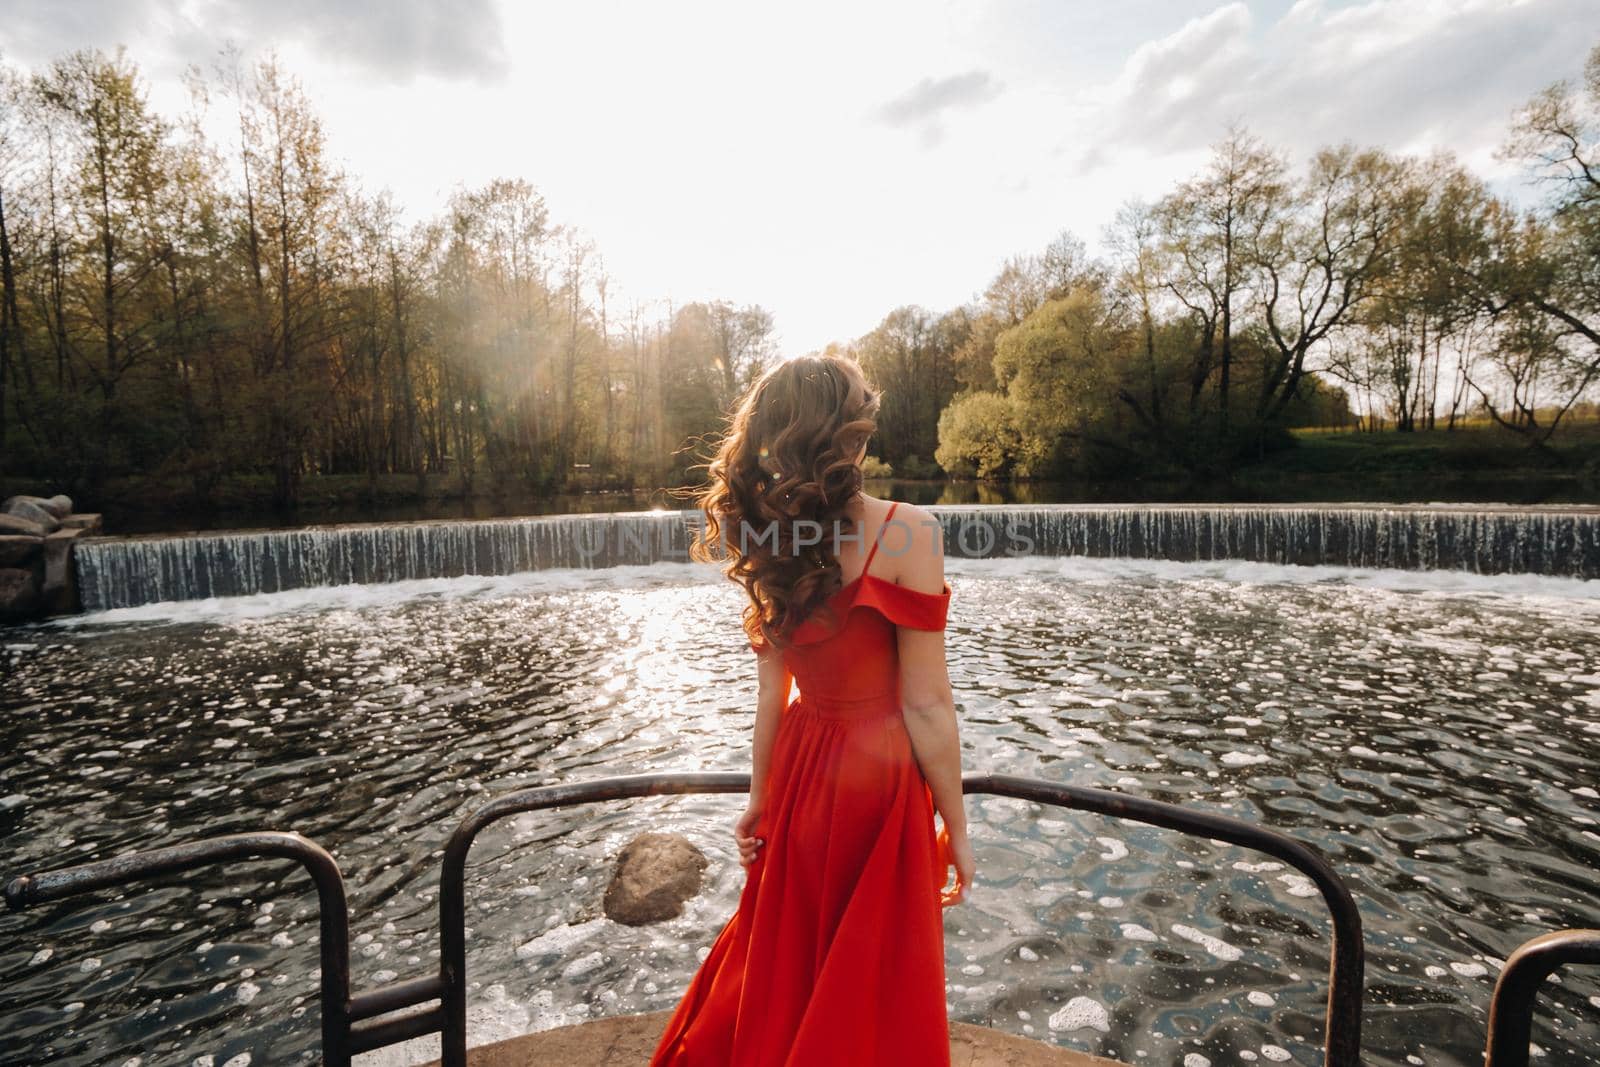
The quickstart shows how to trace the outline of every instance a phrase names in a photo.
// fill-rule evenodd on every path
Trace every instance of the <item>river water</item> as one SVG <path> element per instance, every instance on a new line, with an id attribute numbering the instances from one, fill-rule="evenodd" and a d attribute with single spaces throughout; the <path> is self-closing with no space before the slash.
<path id="1" fill-rule="evenodd" d="M 1102 786 L 1225 812 L 1302 837 L 1328 856 L 1359 899 L 1368 936 L 1366 1062 L 1387 1065 L 1478 1064 L 1490 991 L 1503 958 L 1527 937 L 1559 927 L 1600 926 L 1600 599 L 1593 581 L 1241 564 L 1022 558 L 951 562 L 950 664 L 963 724 L 966 767 Z M 299 830 L 334 851 L 350 884 L 355 989 L 433 970 L 438 854 L 455 821 L 492 796 L 536 784 L 657 769 L 746 769 L 755 675 L 736 623 L 740 595 L 705 566 L 674 564 L 323 589 L 122 610 L 0 636 L 0 837 L 7 876 L 220 833 L 267 827 Z M 1328 940 L 1321 899 L 1287 869 L 1242 849 L 1002 799 L 970 799 L 980 878 L 970 902 L 945 914 L 951 1016 L 1139 1064 L 1319 1063 Z M 0 1062 L 269 1064 L 314 1059 L 317 1031 L 315 911 L 305 876 L 274 863 L 164 881 L 151 892 L 85 900 L 0 918 Z M 743 879 L 729 834 L 737 797 L 670 798 L 519 817 L 485 833 L 468 879 L 470 1005 L 476 1041 L 609 1014 L 670 1008 L 736 900 Z M 685 832 L 711 856 L 706 887 L 677 921 L 636 929 L 605 921 L 598 906 L 615 851 L 644 829 Z M 1600 1041 L 1600 982 L 1577 971 L 1546 987 L 1535 1032 L 1544 1065 L 1587 1064 Z M 378 1065 L 415 1062 L 425 1042 L 370 1057 Z"/>

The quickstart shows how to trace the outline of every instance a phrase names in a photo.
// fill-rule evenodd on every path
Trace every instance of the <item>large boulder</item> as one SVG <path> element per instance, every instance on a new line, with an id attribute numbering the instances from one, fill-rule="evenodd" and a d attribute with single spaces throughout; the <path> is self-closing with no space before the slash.
<path id="1" fill-rule="evenodd" d="M 704 854 L 682 835 L 667 833 L 646 833 L 635 837 L 622 849 L 604 899 L 604 912 L 612 920 L 629 925 L 642 925 L 674 918 L 682 913 L 684 902 L 699 892 L 708 861 Z"/>
<path id="2" fill-rule="evenodd" d="M 47 527 L 37 522 L 8 513 L 0 512 L 0 534 L 9 535 L 18 535 L 41 538 L 53 531 L 54 527 Z"/>
<path id="3" fill-rule="evenodd" d="M 39 616 L 41 605 L 40 583 L 37 570 L 18 568 L 0 568 L 0 623 L 12 623 L 29 621 Z"/>
<path id="4" fill-rule="evenodd" d="M 6 501 L 4 508 L 6 514 L 35 524 L 44 528 L 47 533 L 59 528 L 60 523 L 59 518 L 40 502 L 35 503 L 39 498 L 13 497 Z"/>
<path id="5" fill-rule="evenodd" d="M 41 553 L 44 541 L 41 537 L 29 535 L 0 533 L 0 567 L 13 567 L 24 566 L 33 562 Z"/>

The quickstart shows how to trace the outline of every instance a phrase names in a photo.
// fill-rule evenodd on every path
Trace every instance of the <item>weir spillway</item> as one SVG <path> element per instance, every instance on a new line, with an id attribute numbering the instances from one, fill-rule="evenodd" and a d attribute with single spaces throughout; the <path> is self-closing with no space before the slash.
<path id="1" fill-rule="evenodd" d="M 1533 574 L 1600 580 L 1600 507 L 1505 508 L 1462 505 L 1316 505 L 1312 506 L 1172 505 L 1051 505 L 930 505 L 941 524 L 946 556 L 968 559 L 1028 555 L 1205 561 L 1238 560 L 1289 565 Z M 476 575 L 491 576 L 554 568 L 589 568 L 688 560 L 688 545 L 699 528 L 700 514 L 690 509 L 639 512 L 360 525 L 86 540 L 75 547 L 76 578 L 85 611 L 309 588 Z M 896 533 L 885 534 L 885 551 L 894 551 Z"/>

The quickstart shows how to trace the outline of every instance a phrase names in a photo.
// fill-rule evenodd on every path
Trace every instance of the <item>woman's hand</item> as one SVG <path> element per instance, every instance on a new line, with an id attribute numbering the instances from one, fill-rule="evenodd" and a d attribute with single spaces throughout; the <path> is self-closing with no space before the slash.
<path id="1" fill-rule="evenodd" d="M 946 829 L 940 831 L 941 842 L 948 851 L 949 864 L 955 867 L 956 879 L 953 887 L 942 890 L 940 896 L 941 905 L 946 907 L 961 903 L 972 885 L 975 875 L 975 859 L 966 830 L 962 828 L 953 834 Z"/>
<path id="2" fill-rule="evenodd" d="M 734 826 L 734 834 L 740 853 L 740 864 L 747 869 L 757 857 L 759 849 L 765 844 L 765 839 L 755 836 L 763 811 L 761 807 L 747 807 Z"/>

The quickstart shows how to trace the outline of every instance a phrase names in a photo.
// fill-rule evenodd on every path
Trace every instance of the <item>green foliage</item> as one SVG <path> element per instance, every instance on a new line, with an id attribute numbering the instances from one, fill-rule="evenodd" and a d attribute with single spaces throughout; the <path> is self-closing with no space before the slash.
<path id="1" fill-rule="evenodd" d="M 901 462 L 899 469 L 900 476 L 906 478 L 924 480 L 942 477 L 942 472 L 938 463 L 920 456 L 913 453 L 905 457 Z"/>
<path id="2" fill-rule="evenodd" d="M 734 399 L 775 356 L 771 314 L 714 300 L 661 310 L 619 303 L 597 248 L 553 217 L 530 183 L 506 178 L 455 194 L 442 216 L 408 227 L 389 197 L 369 195 L 336 166 L 312 103 L 273 59 L 220 76 L 203 94 L 230 128 L 213 144 L 205 114 L 178 123 L 153 112 L 137 68 L 123 56 L 85 50 L 30 76 L 0 67 L 0 459 L 7 475 L 26 473 L 70 488 L 155 476 L 183 483 L 202 504 L 251 486 L 293 505 L 309 476 L 364 484 L 373 499 L 408 481 L 424 496 L 431 480 L 504 492 L 689 479 Z M 1148 477 L 1219 481 L 1272 455 L 1292 467 L 1294 427 L 1391 426 L 1420 435 L 1483 415 L 1517 438 L 1544 447 L 1600 385 L 1600 47 L 1579 81 L 1554 84 L 1520 112 L 1505 151 L 1546 184 L 1547 202 L 1533 213 L 1510 206 L 1447 154 L 1415 160 L 1341 144 L 1318 151 L 1301 169 L 1241 129 L 1229 132 L 1201 171 L 1152 204 L 1127 204 L 1108 233 L 1109 260 L 1094 262 L 1070 233 L 1004 263 L 976 300 L 942 314 L 906 305 L 847 346 L 883 393 L 870 474 L 909 477 Z"/>
<path id="3" fill-rule="evenodd" d="M 894 469 L 891 465 L 872 455 L 867 455 L 861 465 L 864 478 L 873 479 L 886 479 L 894 476 Z"/>
<path id="4" fill-rule="evenodd" d="M 1011 421 L 1021 440 L 1014 471 L 1017 475 L 1044 477 L 1062 473 L 1063 465 L 1082 459 L 1087 449 L 1106 439 L 1118 414 L 1115 407 L 1119 375 L 1128 358 L 1133 333 L 1097 288 L 1081 287 L 1062 297 L 1049 300 L 1016 326 L 1000 335 L 996 342 L 995 373 L 1010 406 Z"/>
<path id="5" fill-rule="evenodd" d="M 1022 438 L 1015 424 L 1011 402 L 1007 397 L 996 393 L 980 392 L 961 395 L 944 409 L 938 422 L 939 444 L 934 457 L 942 468 L 953 475 L 986 479 L 1006 477 L 1014 472 L 1022 451 Z"/>
<path id="6" fill-rule="evenodd" d="M 297 82 L 272 59 L 224 72 L 196 100 L 215 103 L 229 131 L 224 145 L 207 141 L 205 116 L 174 124 L 151 112 L 137 68 L 122 56 L 85 51 L 64 58 L 31 80 L 0 67 L 0 453 L 6 469 L 77 489 L 151 474 L 189 486 L 192 502 L 208 505 L 230 486 L 267 487 L 275 504 L 294 506 L 308 477 L 364 480 L 374 500 L 391 475 L 407 475 L 420 496 L 435 477 L 464 489 L 515 492 L 683 476 L 692 458 L 679 447 L 717 429 L 727 405 L 772 356 L 770 313 L 717 301 L 658 312 L 636 303 L 619 310 L 597 250 L 573 230 L 555 225 L 541 195 L 526 181 L 502 179 L 456 193 L 443 216 L 408 228 L 387 195 L 371 197 L 334 165 L 319 118 Z"/>

